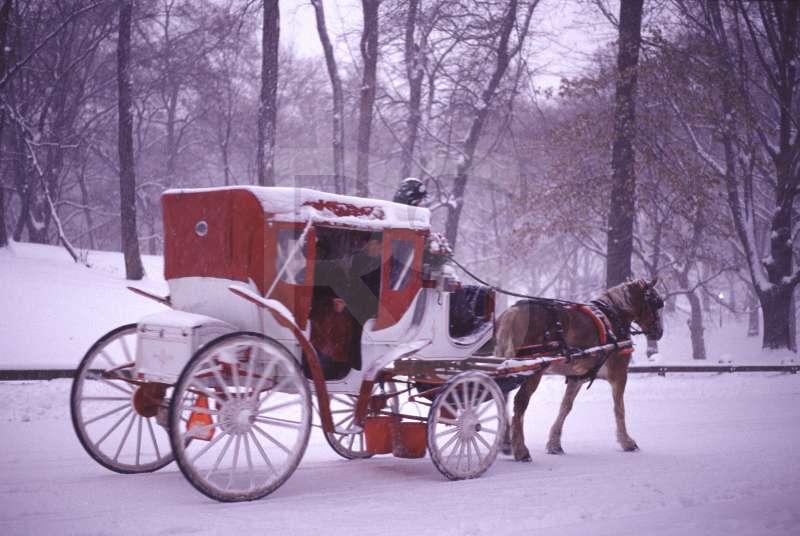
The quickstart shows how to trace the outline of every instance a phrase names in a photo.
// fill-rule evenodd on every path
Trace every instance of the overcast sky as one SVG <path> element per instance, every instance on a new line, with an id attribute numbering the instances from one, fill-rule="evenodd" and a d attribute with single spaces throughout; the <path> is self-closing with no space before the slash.
<path id="1" fill-rule="evenodd" d="M 587 66 L 592 52 L 615 39 L 615 29 L 602 15 L 591 0 L 541 0 L 541 4 L 536 8 L 531 25 L 532 50 L 534 55 L 529 59 L 541 74 L 537 76 L 536 85 L 557 88 L 562 76 L 571 76 Z M 303 56 L 322 56 L 322 50 L 316 30 L 313 9 L 308 0 L 281 0 L 281 39 L 283 44 Z M 361 0 L 324 0 L 328 30 L 336 44 L 338 57 L 347 62 L 351 54 L 358 55 L 358 41 L 346 43 L 343 36 L 348 31 L 361 31 Z M 619 9 L 615 1 L 606 0 L 613 13 Z"/>

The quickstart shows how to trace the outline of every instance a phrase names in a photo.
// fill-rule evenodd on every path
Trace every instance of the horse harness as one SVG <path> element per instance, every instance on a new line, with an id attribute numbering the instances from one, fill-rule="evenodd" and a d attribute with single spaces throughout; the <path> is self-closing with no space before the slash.
<path id="1" fill-rule="evenodd" d="M 587 389 L 591 387 L 599 372 L 610 356 L 620 353 L 619 344 L 630 339 L 631 335 L 630 324 L 625 322 L 614 310 L 610 305 L 601 300 L 594 300 L 587 304 L 583 304 L 543 298 L 535 298 L 526 301 L 543 306 L 550 318 L 550 326 L 545 332 L 545 338 L 550 340 L 546 344 L 520 348 L 517 352 L 517 357 L 528 357 L 530 353 L 545 346 L 549 346 L 565 356 L 567 364 L 572 360 L 572 356 L 580 349 L 571 347 L 566 343 L 563 326 L 558 314 L 559 308 L 570 307 L 578 310 L 593 319 L 601 345 L 614 344 L 614 349 L 603 351 L 594 366 L 584 374 L 565 376 L 567 382 L 572 381 L 581 382 L 589 380 Z"/>

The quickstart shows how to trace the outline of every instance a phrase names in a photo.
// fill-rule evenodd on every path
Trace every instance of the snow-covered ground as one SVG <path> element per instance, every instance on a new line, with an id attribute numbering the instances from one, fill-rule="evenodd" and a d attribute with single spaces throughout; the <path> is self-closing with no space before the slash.
<path id="1" fill-rule="evenodd" d="M 296 473 L 274 494 L 253 503 L 217 504 L 194 490 L 173 463 L 153 475 L 119 475 L 103 469 L 84 453 L 71 428 L 68 409 L 69 381 L 0 384 L 0 534 L 332 534 L 497 535 L 503 534 L 604 535 L 800 535 L 800 427 L 800 377 L 793 375 L 703 375 L 637 376 L 629 382 L 627 399 L 629 431 L 642 448 L 638 453 L 625 453 L 615 444 L 608 385 L 601 381 L 580 396 L 563 435 L 566 456 L 543 455 L 546 430 L 555 414 L 563 384 L 557 378 L 547 378 L 536 395 L 525 426 L 535 461 L 522 464 L 501 456 L 482 478 L 451 483 L 438 473 L 429 459 L 403 460 L 385 456 L 359 461 L 342 460 L 329 449 L 320 431 L 313 431 L 308 451 Z"/>
<path id="2" fill-rule="evenodd" d="M 311 534 L 557 534 L 561 536 L 584 534 L 800 534 L 800 375 L 755 374 L 632 376 L 627 391 L 628 428 L 642 450 L 624 454 L 615 442 L 608 385 L 600 381 L 580 396 L 564 432 L 565 457 L 543 454 L 546 432 L 557 411 L 564 380 L 546 377 L 534 399 L 525 424 L 534 463 L 518 463 L 502 456 L 481 479 L 450 483 L 437 472 L 429 459 L 401 460 L 386 456 L 351 462 L 336 457 L 316 430 L 299 470 L 276 493 L 254 503 L 216 504 L 192 489 L 174 464 L 149 475 L 118 475 L 98 466 L 82 449 L 71 427 L 68 405 L 70 381 L 0 382 L 0 534 L 207 534 L 236 533 Z M 0 368 L 74 368 L 89 345 L 103 333 L 161 307 L 125 290 L 121 257 L 112 253 L 89 253 L 91 269 L 76 265 L 58 248 L 14 243 L 12 250 L 0 250 L 0 280 L 5 288 L 0 307 Z M 728 324 L 728 328 L 708 327 L 709 360 L 779 362 L 788 356 L 762 355 L 758 340 L 745 338 L 741 326 Z M 684 320 L 668 321 L 659 362 L 690 361 Z M 159 258 L 145 258 L 149 279 L 136 285 L 165 294 Z"/>

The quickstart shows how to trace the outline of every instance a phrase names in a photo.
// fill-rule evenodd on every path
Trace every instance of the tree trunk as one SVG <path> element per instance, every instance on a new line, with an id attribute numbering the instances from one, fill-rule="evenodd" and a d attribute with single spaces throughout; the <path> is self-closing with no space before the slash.
<path id="1" fill-rule="evenodd" d="M 6 47 L 9 24 L 12 8 L 12 0 L 4 0 L 0 12 L 0 80 L 6 75 Z M 5 247 L 8 243 L 8 238 L 6 225 L 5 204 L 5 194 L 4 181 L 0 180 L 0 248 Z M 5 110 L 0 108 L 0 150 L 4 141 L 3 135 L 5 123 Z"/>
<path id="2" fill-rule="evenodd" d="M 769 349 L 776 349 L 787 348 L 793 351 L 798 351 L 794 342 L 794 335 L 791 331 L 789 317 L 792 304 L 792 291 L 783 287 L 780 291 L 776 289 L 760 296 L 763 324 L 763 347 Z"/>
<path id="3" fill-rule="evenodd" d="M 507 69 L 511 59 L 520 49 L 528 31 L 531 15 L 538 2 L 532 2 L 528 7 L 524 22 L 518 27 L 518 41 L 514 49 L 509 48 L 510 35 L 517 22 L 517 0 L 511 0 L 507 11 L 502 20 L 494 70 L 486 87 L 483 91 L 465 141 L 462 154 L 457 165 L 453 191 L 454 206 L 448 211 L 445 230 L 445 235 L 454 250 L 456 246 L 460 218 L 464 203 L 464 198 L 469 174 L 472 168 L 474 158 L 480 136 L 498 87 Z"/>
<path id="4" fill-rule="evenodd" d="M 327 69 L 332 86 L 333 102 L 332 125 L 332 135 L 334 182 L 336 193 L 345 193 L 346 187 L 344 173 L 344 100 L 341 81 L 338 71 L 333 49 L 327 30 L 325 19 L 324 9 L 321 0 L 311 0 L 315 13 L 317 30 L 323 50 Z"/>
<path id="5" fill-rule="evenodd" d="M 615 114 L 614 141 L 612 151 L 612 163 L 613 183 L 610 202 L 607 238 L 606 287 L 612 287 L 623 282 L 632 275 L 631 260 L 633 249 L 633 231 L 635 215 L 635 163 L 634 144 L 636 126 L 635 109 L 637 86 L 638 60 L 641 38 L 641 27 L 643 0 L 626 0 L 621 3 L 620 9 Z"/>
<path id="6" fill-rule="evenodd" d="M 141 259 L 137 234 L 135 196 L 135 184 L 131 82 L 130 77 L 131 35 L 133 0 L 120 0 L 119 23 L 119 33 L 117 53 L 117 64 L 119 132 L 120 196 L 121 237 L 126 269 L 126 278 L 134 280 L 142 279 L 144 272 Z"/>
<path id="7" fill-rule="evenodd" d="M 409 88 L 408 118 L 406 124 L 406 131 L 402 146 L 400 178 L 403 179 L 411 176 L 413 158 L 421 117 L 422 82 L 424 78 L 423 59 L 424 49 L 416 44 L 414 38 L 416 23 L 418 15 L 418 0 L 409 0 L 405 31 L 405 56 L 406 72 Z"/>
<path id="8" fill-rule="evenodd" d="M 691 291 L 687 293 L 687 297 L 690 304 L 690 318 L 687 322 L 689 328 L 692 347 L 692 357 L 696 360 L 702 360 L 706 359 L 706 351 L 704 337 L 703 316 L 701 303 L 695 291 Z"/>
<path id="9" fill-rule="evenodd" d="M 759 304 L 757 299 L 754 295 L 750 295 L 748 301 L 748 324 L 747 337 L 754 337 L 759 335 Z"/>
<path id="10" fill-rule="evenodd" d="M 278 72 L 279 48 L 279 0 L 263 0 L 262 56 L 261 89 L 258 116 L 257 163 L 257 181 L 260 186 L 275 186 L 275 172 L 274 167 L 276 136 Z"/>
<path id="11" fill-rule="evenodd" d="M 359 120 L 357 136 L 356 191 L 358 196 L 369 197 L 369 164 L 371 133 L 373 113 L 376 91 L 376 75 L 377 65 L 379 24 L 378 11 L 381 0 L 362 0 L 362 7 L 364 23 L 360 47 L 363 64 L 363 74 L 360 92 L 359 113 Z"/>

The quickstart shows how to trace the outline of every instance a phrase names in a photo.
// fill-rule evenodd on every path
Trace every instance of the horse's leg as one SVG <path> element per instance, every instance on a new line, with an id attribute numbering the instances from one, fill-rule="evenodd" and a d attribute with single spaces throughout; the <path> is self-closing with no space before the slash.
<path id="1" fill-rule="evenodd" d="M 609 366 L 609 376 L 608 380 L 611 386 L 616 424 L 616 432 L 617 440 L 625 452 L 630 452 L 640 450 L 634 439 L 629 436 L 627 431 L 625 419 L 624 393 L 627 380 L 627 365 L 624 369 L 620 367 L 620 370 L 615 370 Z M 623 360 L 623 357 L 612 357 L 611 359 Z"/>
<path id="2" fill-rule="evenodd" d="M 566 384 L 566 389 L 561 404 L 559 413 L 550 430 L 549 437 L 546 447 L 547 454 L 565 454 L 561 444 L 561 436 L 565 419 L 572 409 L 574 401 L 583 383 L 578 381 L 568 380 Z"/>
<path id="3" fill-rule="evenodd" d="M 511 427 L 507 426 L 504 432 L 501 444 L 501 452 L 505 455 L 512 455 L 511 438 Z M 504 411 L 508 412 L 508 402 L 509 392 L 503 392 L 504 407 Z"/>
<path id="4" fill-rule="evenodd" d="M 528 378 L 520 387 L 514 398 L 514 412 L 511 425 L 511 445 L 515 460 L 520 461 L 531 461 L 530 453 L 525 444 L 523 428 L 524 420 L 524 415 L 529 403 L 531 397 L 537 388 L 543 372 L 539 371 Z"/>

